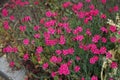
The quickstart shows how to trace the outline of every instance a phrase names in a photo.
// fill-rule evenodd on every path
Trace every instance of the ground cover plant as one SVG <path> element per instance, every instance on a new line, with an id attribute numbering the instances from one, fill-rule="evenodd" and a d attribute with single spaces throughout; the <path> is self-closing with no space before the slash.
<path id="1" fill-rule="evenodd" d="M 9 62 L 9 66 L 14 69 L 19 69 L 24 67 L 27 71 L 27 75 L 26 80 L 119 80 L 120 78 L 119 64 L 120 60 L 119 55 L 120 57 L 119 49 L 120 45 L 120 27 L 113 25 L 120 22 L 116 22 L 116 18 L 117 12 L 119 15 L 119 6 L 120 0 L 11 0 L 4 4 L 1 10 L 0 17 L 0 35 L 1 53 L 6 55 Z M 112 24 L 108 19 L 113 20 L 114 24 Z M 113 56 L 117 54 L 117 57 Z"/>

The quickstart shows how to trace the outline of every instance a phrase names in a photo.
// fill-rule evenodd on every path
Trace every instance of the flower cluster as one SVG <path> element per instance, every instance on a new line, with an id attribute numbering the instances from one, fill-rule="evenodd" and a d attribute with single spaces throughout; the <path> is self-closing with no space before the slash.
<path id="1" fill-rule="evenodd" d="M 13 55 L 17 54 L 23 63 L 27 63 L 24 65 L 28 70 L 34 74 L 33 76 L 33 80 L 35 79 L 34 75 L 36 75 L 42 78 L 41 76 L 45 76 L 46 73 L 49 79 L 57 78 L 65 80 L 63 78 L 75 80 L 79 79 L 84 80 L 89 79 L 93 80 L 97 80 L 99 79 L 101 69 L 99 69 L 95 71 L 94 68 L 96 69 L 101 67 L 100 61 L 101 61 L 104 56 L 108 59 L 112 58 L 112 56 L 110 52 L 109 54 L 109 50 L 115 48 L 114 45 L 120 43 L 120 39 L 113 35 L 109 35 L 109 33 L 116 33 L 120 34 L 120 30 L 118 30 L 118 26 L 114 25 L 112 25 L 108 26 L 106 22 L 106 18 L 110 17 L 119 11 L 119 6 L 116 5 L 118 4 L 114 4 L 114 6 L 109 5 L 109 3 L 113 3 L 114 1 L 108 2 L 110 1 L 104 0 L 99 0 L 95 2 L 97 4 L 94 4 L 94 1 L 90 0 L 85 0 L 77 2 L 73 0 L 68 0 L 70 1 L 65 0 L 65 2 L 61 0 L 59 3 L 60 5 L 57 4 L 56 0 L 51 1 L 37 0 L 38 1 L 30 0 L 10 0 L 10 3 L 2 8 L 0 16 L 1 15 L 3 22 L 3 29 L 5 29 L 7 34 L 9 34 L 12 36 L 13 40 L 2 49 L 2 52 L 8 54 L 8 53 Z M 111 68 L 116 68 L 119 66 L 117 62 L 113 62 L 108 66 Z M 9 65 L 11 66 L 9 67 L 13 67 L 16 65 L 15 61 L 11 61 Z M 102 5 L 103 7 L 99 7 L 99 5 Z M 32 66 L 30 67 L 28 69 L 28 66 Z M 16 47 L 11 47 L 14 46 Z"/>

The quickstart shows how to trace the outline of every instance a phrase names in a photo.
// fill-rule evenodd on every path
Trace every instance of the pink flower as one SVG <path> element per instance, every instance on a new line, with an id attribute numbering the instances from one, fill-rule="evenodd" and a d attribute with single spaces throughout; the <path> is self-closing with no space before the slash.
<path id="1" fill-rule="evenodd" d="M 40 53 L 43 52 L 43 48 L 40 46 L 38 46 L 36 50 L 36 53 Z"/>
<path id="2" fill-rule="evenodd" d="M 69 60 L 67 63 L 68 67 L 69 66 L 72 64 L 73 60 Z"/>
<path id="3" fill-rule="evenodd" d="M 51 27 L 49 27 L 48 30 L 48 34 L 55 34 L 55 29 L 54 29 Z"/>
<path id="4" fill-rule="evenodd" d="M 105 43 L 107 42 L 107 39 L 104 37 L 102 37 L 101 40 L 104 44 Z"/>
<path id="5" fill-rule="evenodd" d="M 31 17 L 29 16 L 25 16 L 25 17 L 21 19 L 23 20 L 21 21 L 26 22 L 31 20 Z"/>
<path id="6" fill-rule="evenodd" d="M 73 34 L 78 34 L 78 33 L 83 31 L 83 28 L 81 26 L 77 26 L 77 27 L 78 28 L 74 29 Z"/>
<path id="7" fill-rule="evenodd" d="M 62 35 L 60 37 L 59 44 L 64 45 L 66 41 L 65 37 Z"/>
<path id="8" fill-rule="evenodd" d="M 62 34 L 62 30 L 60 29 L 56 29 L 56 33 L 58 34 Z"/>
<path id="9" fill-rule="evenodd" d="M 86 0 L 87 3 L 88 1 L 88 3 L 92 1 L 90 0 Z"/>
<path id="10" fill-rule="evenodd" d="M 36 34 L 34 34 L 34 38 L 38 38 L 36 39 L 40 38 L 40 34 L 38 33 Z"/>
<path id="11" fill-rule="evenodd" d="M 80 59 L 80 57 L 78 56 L 76 56 L 76 60 L 79 61 Z"/>
<path id="12" fill-rule="evenodd" d="M 96 7 L 92 4 L 88 7 L 92 10 L 96 9 L 94 8 Z"/>
<path id="13" fill-rule="evenodd" d="M 44 24 L 45 27 L 51 27 L 55 25 L 56 24 L 56 20 L 49 20 L 48 22 L 47 20 Z"/>
<path id="14" fill-rule="evenodd" d="M 44 24 L 45 20 L 45 18 L 41 18 L 40 20 L 40 24 Z"/>
<path id="15" fill-rule="evenodd" d="M 67 21 L 68 19 L 68 17 L 64 16 L 66 17 L 62 17 L 63 22 L 64 21 Z"/>
<path id="16" fill-rule="evenodd" d="M 57 53 L 59 55 L 63 52 L 60 50 L 56 50 L 55 53 Z"/>
<path id="17" fill-rule="evenodd" d="M 84 19 L 84 23 L 87 24 L 88 24 L 88 23 L 90 20 L 88 17 Z"/>
<path id="18" fill-rule="evenodd" d="M 114 69 L 117 68 L 118 68 L 118 64 L 116 62 L 112 62 L 110 65 L 110 67 Z"/>
<path id="19" fill-rule="evenodd" d="M 35 53 L 35 55 L 37 59 L 38 63 L 41 59 L 40 54 L 39 53 Z"/>
<path id="20" fill-rule="evenodd" d="M 94 57 L 90 58 L 90 64 L 95 64 L 99 59 L 99 57 L 97 56 L 92 56 Z"/>
<path id="21" fill-rule="evenodd" d="M 70 72 L 67 64 L 61 64 L 60 69 L 59 67 L 58 72 L 60 75 L 64 74 L 62 75 L 66 75 L 70 74 Z"/>
<path id="22" fill-rule="evenodd" d="M 40 3 L 37 1 L 35 1 L 34 4 L 37 5 Z"/>
<path id="23" fill-rule="evenodd" d="M 24 32 L 26 30 L 26 26 L 19 26 L 19 30 L 22 32 Z"/>
<path id="24" fill-rule="evenodd" d="M 77 3 L 79 4 L 74 4 L 72 7 L 72 9 L 74 12 L 79 10 L 83 7 L 83 3 L 81 2 Z"/>
<path id="25" fill-rule="evenodd" d="M 100 48 L 100 52 L 101 54 L 105 54 L 107 49 L 106 48 L 105 46 L 104 46 Z"/>
<path id="26" fill-rule="evenodd" d="M 69 0 L 68 2 L 64 2 L 62 5 L 63 8 L 66 8 L 70 6 L 71 4 L 71 2 Z"/>
<path id="27" fill-rule="evenodd" d="M 49 40 L 51 39 L 46 39 L 45 42 L 46 45 L 49 46 L 53 46 L 57 44 L 58 40 L 59 39 L 55 39 Z"/>
<path id="28" fill-rule="evenodd" d="M 58 13 L 57 12 L 53 12 L 52 15 L 54 17 L 58 15 Z"/>
<path id="29" fill-rule="evenodd" d="M 56 75 L 56 72 L 52 72 L 51 75 L 53 77 L 57 76 Z"/>
<path id="30" fill-rule="evenodd" d="M 4 21 L 3 24 L 3 26 L 5 30 L 9 30 L 10 28 L 8 21 Z"/>
<path id="31" fill-rule="evenodd" d="M 33 30 L 36 31 L 38 31 L 40 28 L 41 27 L 37 25 L 35 26 L 34 26 Z"/>
<path id="32" fill-rule="evenodd" d="M 92 42 L 97 43 L 101 37 L 101 36 L 96 34 L 96 35 L 93 36 L 92 41 Z"/>
<path id="33" fill-rule="evenodd" d="M 82 76 L 81 80 L 85 80 L 84 76 L 83 78 Z"/>
<path id="34" fill-rule="evenodd" d="M 60 24 L 64 29 L 70 28 L 69 27 L 69 23 L 64 23 Z"/>
<path id="35" fill-rule="evenodd" d="M 61 63 L 62 61 L 62 57 L 57 57 L 57 63 Z"/>
<path id="36" fill-rule="evenodd" d="M 44 70 L 48 68 L 48 63 L 44 63 L 42 67 Z"/>
<path id="37" fill-rule="evenodd" d="M 5 7 L 3 10 L 2 8 L 2 16 L 4 17 L 8 16 L 8 11 Z"/>
<path id="38" fill-rule="evenodd" d="M 81 19 L 85 17 L 85 12 L 81 11 L 79 12 L 78 13 L 78 17 Z"/>
<path id="39" fill-rule="evenodd" d="M 13 52 L 13 48 L 10 46 L 6 46 L 8 47 L 3 48 L 2 52 L 5 53 L 9 53 Z"/>
<path id="40" fill-rule="evenodd" d="M 63 55 L 73 54 L 74 53 L 74 49 L 72 48 L 68 48 L 70 49 L 64 49 L 63 51 Z"/>
<path id="41" fill-rule="evenodd" d="M 57 63 L 58 60 L 56 56 L 52 56 L 50 59 L 50 62 Z"/>
<path id="42" fill-rule="evenodd" d="M 44 32 L 43 35 L 45 39 L 45 40 L 49 40 L 50 38 L 50 34 L 48 32 Z"/>
<path id="43" fill-rule="evenodd" d="M 85 38 L 84 37 L 83 35 L 77 35 L 75 38 L 75 40 L 80 41 L 81 41 Z"/>
<path id="44" fill-rule="evenodd" d="M 14 61 L 10 61 L 12 62 L 9 62 L 9 65 L 10 67 L 14 67 L 15 65 Z"/>
<path id="45" fill-rule="evenodd" d="M 100 18 L 102 19 L 106 19 L 106 15 L 105 14 L 101 14 Z"/>
<path id="46" fill-rule="evenodd" d="M 23 42 L 24 45 L 28 45 L 30 41 L 28 40 L 30 39 L 24 39 Z"/>
<path id="47" fill-rule="evenodd" d="M 112 32 L 116 32 L 117 29 L 116 26 L 112 26 L 114 25 L 110 26 L 110 31 Z"/>
<path id="48" fill-rule="evenodd" d="M 75 66 L 74 69 L 75 72 L 77 72 L 81 69 L 80 68 L 79 66 Z"/>
<path id="49" fill-rule="evenodd" d="M 101 0 L 102 4 L 106 4 L 106 0 Z"/>
<path id="50" fill-rule="evenodd" d="M 116 37 L 110 37 L 110 41 L 113 43 L 117 42 L 116 41 Z"/>
<path id="51" fill-rule="evenodd" d="M 119 36 L 120 34 L 120 29 L 118 32 Z"/>
<path id="52" fill-rule="evenodd" d="M 107 33 L 108 31 L 105 27 L 101 27 L 100 30 L 103 32 Z"/>
<path id="53" fill-rule="evenodd" d="M 93 49 L 97 49 L 97 45 L 95 44 L 89 44 L 90 48 Z"/>
<path id="54" fill-rule="evenodd" d="M 52 12 L 51 11 L 47 11 L 46 14 L 47 17 L 52 17 Z"/>
<path id="55" fill-rule="evenodd" d="M 98 49 L 92 49 L 91 52 L 95 54 L 100 54 L 100 50 Z"/>
<path id="56" fill-rule="evenodd" d="M 112 58 L 112 54 L 109 52 L 106 53 L 106 58 L 108 59 Z"/>
<path id="57" fill-rule="evenodd" d="M 16 20 L 15 19 L 15 18 L 12 14 L 10 17 L 11 22 L 12 21 Z"/>
<path id="58" fill-rule="evenodd" d="M 114 12 L 119 11 L 119 7 L 117 5 L 113 7 L 113 10 L 116 11 Z"/>
<path id="59" fill-rule="evenodd" d="M 97 9 L 93 9 L 95 10 L 90 10 L 90 14 L 93 16 L 97 16 L 99 14 L 99 10 Z"/>
<path id="60" fill-rule="evenodd" d="M 13 47 L 12 50 L 15 54 L 16 53 L 18 52 L 18 48 L 17 47 Z"/>
<path id="61" fill-rule="evenodd" d="M 29 59 L 29 55 L 30 54 L 26 53 L 23 55 L 23 60 L 27 61 Z"/>
<path id="62" fill-rule="evenodd" d="M 91 77 L 91 80 L 98 80 L 98 77 L 94 75 Z"/>
<path id="63" fill-rule="evenodd" d="M 65 29 L 67 33 L 71 33 L 72 29 L 68 27 L 68 28 Z"/>
<path id="64" fill-rule="evenodd" d="M 86 34 L 90 36 L 92 35 L 92 34 L 89 28 L 86 29 Z"/>
<path id="65" fill-rule="evenodd" d="M 64 24 L 59 22 L 58 25 L 60 27 L 64 26 L 62 25 Z"/>
<path id="66" fill-rule="evenodd" d="M 27 5 L 30 3 L 28 1 L 24 1 L 24 4 Z"/>

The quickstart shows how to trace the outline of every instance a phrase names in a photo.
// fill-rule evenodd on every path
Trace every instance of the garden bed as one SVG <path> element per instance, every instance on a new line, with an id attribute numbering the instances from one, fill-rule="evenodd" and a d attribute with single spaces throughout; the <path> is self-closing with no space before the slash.
<path id="1" fill-rule="evenodd" d="M 0 23 L 0 51 L 0 56 L 6 55 L 6 58 L 9 64 L 7 65 L 13 70 L 18 70 L 22 68 L 26 69 L 26 76 L 27 74 L 26 80 L 39 80 L 43 79 L 52 80 L 52 79 L 57 80 L 112 80 L 117 80 L 120 76 L 120 70 L 119 72 L 120 64 L 120 55 L 119 51 L 120 47 L 120 18 L 118 17 L 120 13 L 119 6 L 120 0 L 59 0 L 61 1 L 55 0 L 35 0 L 37 1 L 31 0 L 12 0 L 3 5 L 0 15 L 1 16 Z"/>

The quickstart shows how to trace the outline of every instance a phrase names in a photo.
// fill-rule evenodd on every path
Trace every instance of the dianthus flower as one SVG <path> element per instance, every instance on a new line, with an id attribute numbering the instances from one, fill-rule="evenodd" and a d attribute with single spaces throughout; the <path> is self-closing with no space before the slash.
<path id="1" fill-rule="evenodd" d="M 24 45 L 28 45 L 30 41 L 28 40 L 30 39 L 24 39 L 23 42 Z"/>
<path id="2" fill-rule="evenodd" d="M 116 62 L 112 62 L 110 65 L 111 69 L 112 67 L 113 69 L 118 67 L 118 64 Z"/>
<path id="3" fill-rule="evenodd" d="M 58 72 L 60 75 L 64 74 L 62 75 L 66 75 L 70 74 L 70 72 L 67 64 L 61 64 L 60 69 L 59 67 Z"/>
<path id="4" fill-rule="evenodd" d="M 91 80 L 98 80 L 98 77 L 94 75 L 91 77 Z"/>
<path id="5" fill-rule="evenodd" d="M 30 54 L 26 53 L 23 55 L 23 60 L 27 61 L 29 59 L 29 55 Z"/>
<path id="6" fill-rule="evenodd" d="M 79 66 L 75 66 L 74 69 L 75 72 L 77 72 L 81 69 L 80 68 Z"/>
<path id="7" fill-rule="evenodd" d="M 99 57 L 97 56 L 92 56 L 94 57 L 90 58 L 90 64 L 95 64 L 99 59 Z"/>
<path id="8" fill-rule="evenodd" d="M 59 44 L 64 45 L 66 41 L 65 37 L 62 35 L 60 37 Z"/>
<path id="9" fill-rule="evenodd" d="M 36 53 L 40 53 L 43 52 L 43 48 L 40 46 L 38 46 L 36 50 Z"/>

